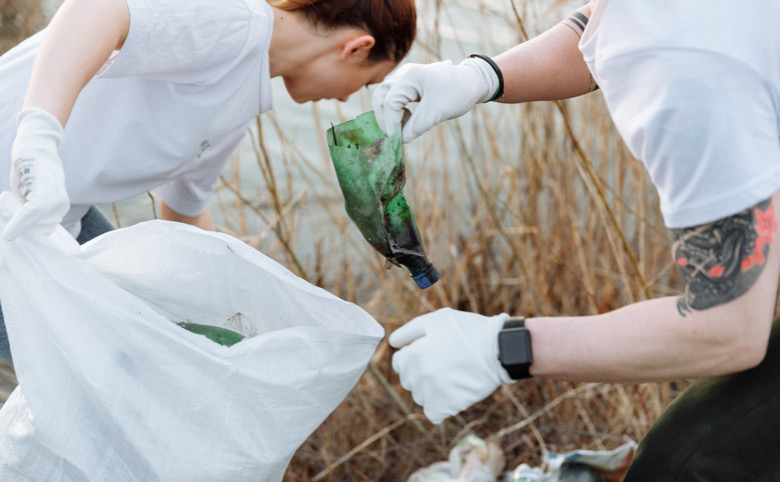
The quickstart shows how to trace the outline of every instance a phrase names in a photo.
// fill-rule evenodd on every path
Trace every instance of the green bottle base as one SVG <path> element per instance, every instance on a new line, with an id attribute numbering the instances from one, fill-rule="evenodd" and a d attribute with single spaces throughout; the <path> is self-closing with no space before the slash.
<path id="1" fill-rule="evenodd" d="M 191 332 L 202 335 L 217 343 L 226 346 L 231 346 L 243 340 L 243 336 L 233 331 L 219 327 L 189 322 L 177 322 L 176 324 L 186 329 Z"/>

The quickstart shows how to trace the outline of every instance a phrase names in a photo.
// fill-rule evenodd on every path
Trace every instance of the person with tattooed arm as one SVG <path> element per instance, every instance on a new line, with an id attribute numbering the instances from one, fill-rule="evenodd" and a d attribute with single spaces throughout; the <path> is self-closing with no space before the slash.
<path id="1" fill-rule="evenodd" d="M 403 125 L 403 141 L 410 142 L 437 124 L 464 114 L 482 102 L 514 103 L 571 98 L 600 88 L 616 127 L 634 156 L 643 162 L 658 191 L 663 218 L 671 234 L 671 253 L 685 285 L 684 294 L 643 301 L 596 316 L 529 317 L 487 316 L 444 308 L 419 317 L 393 332 L 388 341 L 397 349 L 392 366 L 431 422 L 438 423 L 490 395 L 499 385 L 532 376 L 579 382 L 612 382 L 637 383 L 699 378 L 666 409 L 642 441 L 624 481 L 690 481 L 780 480 L 780 322 L 773 322 L 780 269 L 780 243 L 776 207 L 780 199 L 780 33 L 772 19 L 780 19 L 780 2 L 764 2 L 760 8 L 746 9 L 734 2 L 720 2 L 716 8 L 704 1 L 623 2 L 600 0 L 588 4 L 550 30 L 493 58 L 475 54 L 459 63 L 405 64 L 382 83 L 372 99 L 379 123 L 386 133 L 400 122 L 406 105 L 418 103 L 411 117 Z"/>

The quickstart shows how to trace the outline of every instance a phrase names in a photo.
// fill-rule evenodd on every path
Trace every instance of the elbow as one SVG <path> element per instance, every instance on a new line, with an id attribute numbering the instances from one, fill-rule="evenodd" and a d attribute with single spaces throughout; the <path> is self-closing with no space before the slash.
<path id="1" fill-rule="evenodd" d="M 745 371 L 756 367 L 761 364 L 767 354 L 766 345 L 762 346 L 753 345 L 751 346 L 744 346 L 740 345 L 738 349 L 736 347 L 732 349 L 726 357 L 723 364 L 715 371 L 714 375 L 726 375 Z"/>
<path id="2" fill-rule="evenodd" d="M 761 364 L 766 355 L 768 346 L 768 338 L 763 339 L 740 343 L 738 353 L 734 352 L 731 360 L 729 373 L 734 373 L 747 370 L 755 367 Z"/>
<path id="3" fill-rule="evenodd" d="M 726 342 L 721 353 L 721 366 L 718 374 L 726 374 L 739 372 L 754 368 L 760 364 L 766 356 L 769 342 L 769 333 L 772 323 L 771 317 L 767 320 L 763 319 L 750 324 L 742 325 L 740 330 L 734 330 L 728 335 L 729 340 L 722 340 Z"/>

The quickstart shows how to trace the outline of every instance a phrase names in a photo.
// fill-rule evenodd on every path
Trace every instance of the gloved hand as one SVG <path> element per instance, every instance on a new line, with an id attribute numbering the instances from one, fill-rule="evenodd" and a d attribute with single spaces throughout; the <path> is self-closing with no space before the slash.
<path id="1" fill-rule="evenodd" d="M 392 135 L 395 126 L 401 121 L 405 106 L 412 102 L 420 102 L 403 128 L 403 142 L 408 143 L 415 139 L 438 123 L 464 115 L 478 103 L 489 101 L 497 90 L 499 85 L 497 74 L 487 62 L 478 58 L 468 58 L 454 66 L 450 60 L 429 64 L 405 64 L 385 79 L 373 95 L 372 101 L 375 114 L 379 126 L 386 135 Z"/>
<path id="2" fill-rule="evenodd" d="M 24 204 L 9 221 L 4 230 L 3 235 L 6 239 L 13 239 L 23 232 L 38 232 L 44 235 L 50 235 L 70 208 L 70 202 L 66 191 L 64 171 L 57 151 L 63 135 L 63 127 L 54 116 L 42 109 L 36 108 L 26 108 L 17 117 L 17 134 L 12 146 L 11 155 L 12 163 L 10 175 L 10 186 L 13 193 L 24 200 Z"/>
<path id="3" fill-rule="evenodd" d="M 454 415 L 487 397 L 503 383 L 513 382 L 498 360 L 498 334 L 509 315 L 503 314 L 491 317 L 444 308 L 413 319 L 390 335 L 389 342 L 391 346 L 401 349 L 394 354 L 392 360 L 393 369 L 399 373 L 402 386 L 411 392 L 415 402 L 423 407 L 425 416 L 435 424 L 441 423 L 446 417 Z"/>

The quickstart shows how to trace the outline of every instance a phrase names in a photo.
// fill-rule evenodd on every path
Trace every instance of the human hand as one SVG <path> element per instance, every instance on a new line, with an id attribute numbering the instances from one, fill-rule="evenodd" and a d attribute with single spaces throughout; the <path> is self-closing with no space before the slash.
<path id="1" fill-rule="evenodd" d="M 70 204 L 66 189 L 64 171 L 57 151 L 63 135 L 63 127 L 55 117 L 44 110 L 35 107 L 22 110 L 17 119 L 17 134 L 12 146 L 11 155 L 12 163 L 10 175 L 10 185 L 12 192 L 25 202 L 9 221 L 3 232 L 4 239 L 12 240 L 24 232 L 37 232 L 47 236 L 52 233 L 69 209 Z"/>
<path id="2" fill-rule="evenodd" d="M 509 315 L 503 314 L 491 317 L 444 308 L 415 318 L 391 334 L 389 338 L 390 345 L 401 349 L 392 356 L 392 367 L 399 375 L 402 386 L 411 392 L 415 402 L 423 407 L 425 416 L 435 424 L 441 423 L 446 417 L 454 415 L 487 397 L 503 383 L 513 382 L 498 360 L 498 334 Z"/>
<path id="3" fill-rule="evenodd" d="M 478 58 L 468 58 L 454 66 L 450 60 L 429 64 L 419 64 L 409 63 L 402 66 L 379 86 L 373 96 L 372 101 L 375 114 L 379 126 L 385 134 L 392 135 L 395 126 L 402 121 L 404 108 L 411 102 L 420 102 L 411 116 L 403 125 L 403 142 L 408 143 L 415 139 L 438 123 L 464 115 L 478 103 L 489 101 L 497 90 L 499 83 L 497 75 L 488 63 Z"/>

